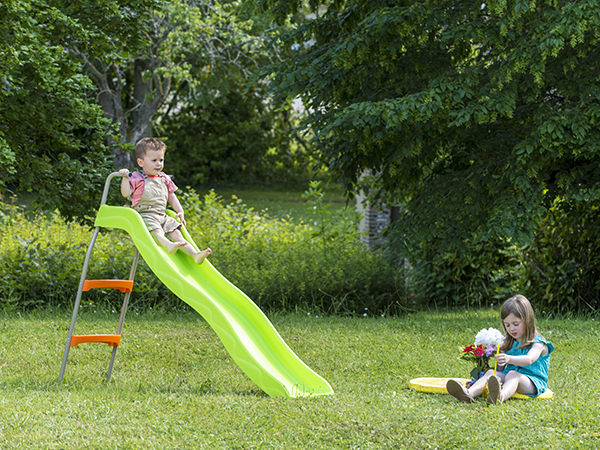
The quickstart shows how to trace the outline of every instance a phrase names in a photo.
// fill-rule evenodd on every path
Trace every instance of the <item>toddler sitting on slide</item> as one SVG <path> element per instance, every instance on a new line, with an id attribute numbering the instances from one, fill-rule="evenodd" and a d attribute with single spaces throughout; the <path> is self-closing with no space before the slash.
<path id="1" fill-rule="evenodd" d="M 133 173 L 130 178 L 128 169 L 122 169 L 118 172 L 122 175 L 121 192 L 124 197 L 130 198 L 133 208 L 138 211 L 151 234 L 157 243 L 168 250 L 171 255 L 180 250 L 191 257 L 197 265 L 202 263 L 206 257 L 212 253 L 210 248 L 199 252 L 188 242 L 184 238 L 180 230 L 182 225 L 186 224 L 183 208 L 174 192 L 178 189 L 169 176 L 162 172 L 166 147 L 163 141 L 157 138 L 144 138 L 137 143 L 135 149 L 135 155 L 138 164 L 142 171 Z M 173 207 L 180 222 L 169 216 L 165 212 L 167 203 Z"/>

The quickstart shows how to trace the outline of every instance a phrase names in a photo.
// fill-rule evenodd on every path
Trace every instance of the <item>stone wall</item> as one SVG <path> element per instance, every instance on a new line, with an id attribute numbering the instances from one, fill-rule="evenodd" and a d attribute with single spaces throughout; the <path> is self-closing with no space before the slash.
<path id="1" fill-rule="evenodd" d="M 366 201 L 364 193 L 362 191 L 356 195 L 356 210 L 361 214 L 360 231 L 362 234 L 361 239 L 364 244 L 369 247 L 384 243 L 385 240 L 380 233 L 392 223 L 393 208 L 387 208 L 380 209 L 372 206 Z"/>

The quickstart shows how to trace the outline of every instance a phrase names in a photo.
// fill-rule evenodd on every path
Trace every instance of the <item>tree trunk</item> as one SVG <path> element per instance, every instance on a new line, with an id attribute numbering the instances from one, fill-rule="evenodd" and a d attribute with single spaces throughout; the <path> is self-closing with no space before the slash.
<path id="1" fill-rule="evenodd" d="M 149 114 L 148 107 L 149 109 L 148 101 L 153 89 L 151 77 L 144 82 L 143 74 L 151 68 L 151 61 L 147 59 L 136 59 L 134 63 L 133 88 L 133 108 L 131 112 L 131 126 L 128 137 L 133 144 L 143 138 L 152 136 L 152 125 L 151 120 L 153 116 Z"/>
<path id="2" fill-rule="evenodd" d="M 121 144 L 125 144 L 128 125 L 128 119 L 123 107 L 121 99 L 122 93 L 122 85 L 120 81 L 120 73 L 119 69 L 116 65 L 112 65 L 103 72 L 95 70 L 92 77 L 98 89 L 98 101 L 103 111 L 105 117 L 109 119 L 113 125 L 118 123 L 118 132 L 121 137 L 119 140 Z M 123 149 L 123 145 L 116 145 L 112 136 L 108 136 L 106 144 L 110 147 L 113 147 L 113 155 L 114 153 L 113 165 L 114 169 L 127 168 L 133 171 L 134 167 L 133 159 L 129 153 Z M 117 80 L 116 85 L 112 80 Z"/>
<path id="3" fill-rule="evenodd" d="M 134 144 L 143 138 L 152 136 L 152 119 L 169 94 L 171 82 L 170 78 L 162 78 L 155 73 L 158 65 L 157 60 L 150 58 L 136 58 L 133 62 L 133 85 L 128 92 L 128 86 L 123 84 L 124 74 L 115 63 L 98 69 L 88 58 L 74 46 L 73 51 L 84 63 L 98 90 L 98 101 L 103 110 L 104 116 L 114 124 L 118 123 L 119 142 L 116 146 L 110 136 L 108 145 L 113 148 L 115 169 L 126 168 L 132 170 L 135 166 L 134 157 L 124 149 L 126 144 Z M 132 110 L 124 111 L 123 100 L 123 95 L 129 95 L 132 100 Z"/>

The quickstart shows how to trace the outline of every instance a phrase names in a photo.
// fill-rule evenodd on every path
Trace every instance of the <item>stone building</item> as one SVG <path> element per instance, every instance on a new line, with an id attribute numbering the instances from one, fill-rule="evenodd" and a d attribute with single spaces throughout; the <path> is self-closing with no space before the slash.
<path id="1" fill-rule="evenodd" d="M 361 216 L 361 221 L 359 226 L 360 232 L 364 234 L 361 237 L 362 242 L 369 248 L 384 243 L 385 239 L 382 235 L 383 230 L 397 220 L 399 216 L 399 208 L 394 206 L 381 208 L 372 205 L 367 201 L 364 192 L 362 191 L 356 195 L 356 210 Z"/>

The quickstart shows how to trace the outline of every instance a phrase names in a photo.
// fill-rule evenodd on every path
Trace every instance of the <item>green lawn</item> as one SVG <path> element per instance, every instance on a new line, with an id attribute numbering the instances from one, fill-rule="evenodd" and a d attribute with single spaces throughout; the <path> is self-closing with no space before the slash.
<path id="1" fill-rule="evenodd" d="M 274 189 L 263 189 L 257 188 L 253 189 L 245 187 L 235 188 L 231 187 L 223 188 L 216 188 L 213 190 L 226 201 L 231 201 L 232 196 L 241 199 L 243 203 L 257 211 L 261 211 L 272 217 L 281 218 L 297 222 L 310 219 L 310 212 L 306 203 L 305 199 L 302 198 L 303 191 L 287 189 L 278 190 Z M 341 190 L 336 187 L 330 187 L 324 186 L 324 202 L 330 205 L 330 211 L 334 212 L 347 207 L 346 200 Z M 355 203 L 352 201 L 347 205 L 354 210 Z M 204 191 L 198 190 L 198 193 L 204 194 Z"/>
<path id="2" fill-rule="evenodd" d="M 269 216 L 289 220 L 297 223 L 303 220 L 309 220 L 311 215 L 305 200 L 301 197 L 304 191 L 298 189 L 263 187 L 250 188 L 246 186 L 240 187 L 215 187 L 214 191 L 221 197 L 225 203 L 233 201 L 232 197 L 242 200 L 244 204 L 256 211 L 263 212 Z M 336 186 L 323 185 L 324 193 L 324 202 L 330 205 L 330 211 L 334 212 L 348 207 L 355 210 L 355 202 L 351 201 L 347 204 L 346 199 L 341 189 Z M 35 199 L 35 194 L 19 193 L 15 203 L 28 208 Z M 198 188 L 197 193 L 203 196 L 208 193 L 209 189 Z M 10 196 L 7 196 L 6 201 L 10 201 Z"/>
<path id="3" fill-rule="evenodd" d="M 268 398 L 237 368 L 210 327 L 196 313 L 128 315 L 112 381 L 106 384 L 103 377 L 109 360 L 110 348 L 102 344 L 84 344 L 72 349 L 63 384 L 56 382 L 71 314 L 0 315 L 0 449 L 204 449 L 404 448 L 409 449 L 538 449 L 600 448 L 600 379 L 597 323 L 591 319 L 539 319 L 538 326 L 557 348 L 552 357 L 550 387 L 557 393 L 553 400 L 512 400 L 502 406 L 488 407 L 483 400 L 471 405 L 459 404 L 450 396 L 418 393 L 407 389 L 410 378 L 425 376 L 466 376 L 471 367 L 458 359 L 458 346 L 471 343 L 480 328 L 499 325 L 496 311 L 417 313 L 398 318 L 372 317 L 356 319 L 302 315 L 276 315 L 270 318 L 288 344 L 307 364 L 331 383 L 336 395 L 298 399 Z M 118 314 L 88 311 L 81 316 L 76 329 L 78 334 L 115 332 Z"/>

